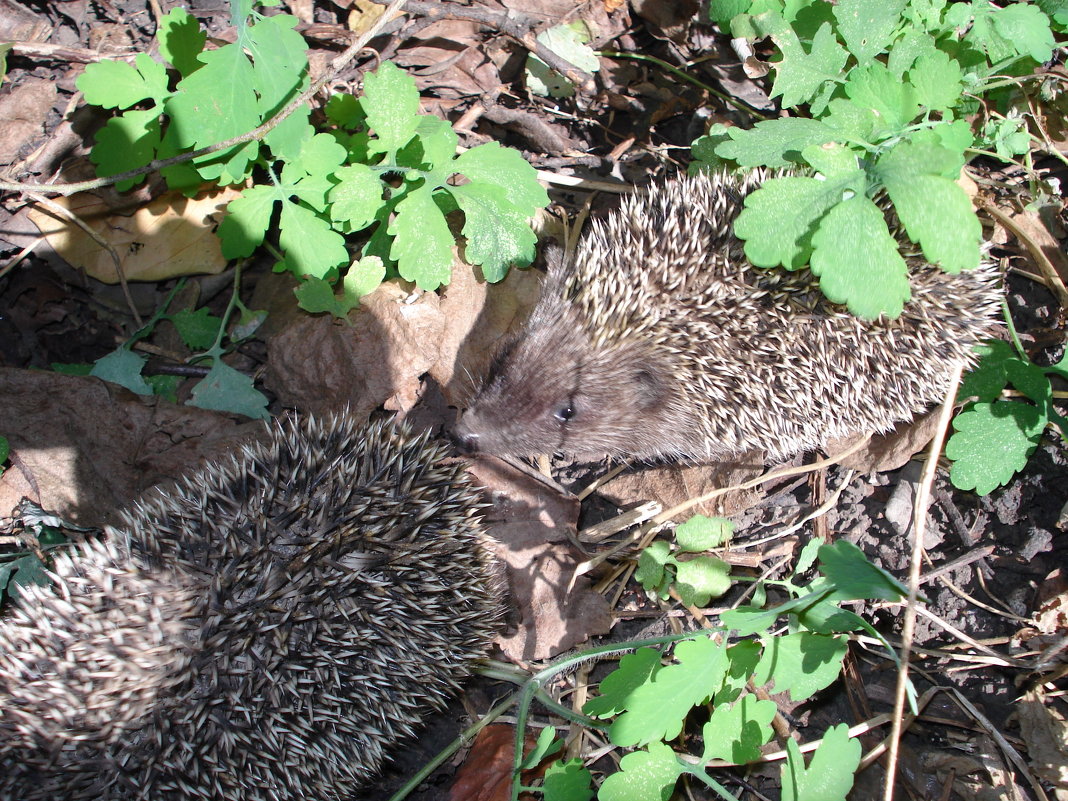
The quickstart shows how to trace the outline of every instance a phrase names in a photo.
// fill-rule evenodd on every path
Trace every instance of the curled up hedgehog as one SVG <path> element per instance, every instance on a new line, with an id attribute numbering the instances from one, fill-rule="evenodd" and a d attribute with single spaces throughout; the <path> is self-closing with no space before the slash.
<path id="1" fill-rule="evenodd" d="M 731 230 L 747 195 L 761 185 L 761 173 L 738 177 L 724 173 L 677 178 L 623 201 L 621 208 L 602 222 L 596 222 L 579 243 L 573 259 L 549 270 L 539 301 L 521 331 L 499 350 L 481 387 L 453 433 L 464 450 L 522 456 L 558 452 L 576 456 L 683 457 L 708 461 L 760 448 L 772 461 L 821 446 L 831 439 L 863 432 L 886 430 L 943 397 L 955 367 L 973 362 L 972 347 L 990 333 L 1001 296 L 996 269 L 989 264 L 952 276 L 914 256 L 908 259 L 912 297 L 898 319 L 861 320 L 823 297 L 811 272 L 753 268 Z"/>
<path id="2" fill-rule="evenodd" d="M 374 776 L 390 743 L 413 729 L 426 709 L 438 707 L 487 652 L 495 632 L 499 601 L 496 573 L 478 517 L 483 505 L 458 463 L 443 461 L 446 448 L 389 423 L 365 425 L 345 416 L 288 420 L 223 463 L 200 470 L 173 488 L 133 507 L 107 538 L 55 559 L 53 586 L 27 589 L 21 604 L 0 623 L 0 798 L 24 801 L 112 799 L 267 801 L 346 798 Z"/>

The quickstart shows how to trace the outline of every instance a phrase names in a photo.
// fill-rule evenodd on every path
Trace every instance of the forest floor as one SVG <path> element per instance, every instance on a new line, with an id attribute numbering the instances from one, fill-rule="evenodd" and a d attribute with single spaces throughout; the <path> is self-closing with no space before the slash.
<path id="1" fill-rule="evenodd" d="M 923 608 L 913 636 L 913 680 L 925 706 L 904 732 L 897 770 L 904 798 L 1040 798 L 1034 788 L 1050 778 L 1042 766 L 1068 763 L 1068 742 L 1063 737 L 1068 585 L 1068 453 L 1048 430 L 1037 452 L 1009 484 L 983 497 L 953 488 L 944 469 L 935 478 L 924 531 Z M 647 4 L 644 17 L 620 3 L 576 4 L 560 0 L 462 5 L 434 20 L 446 3 L 408 2 L 409 17 L 372 42 L 379 55 L 416 77 L 424 112 L 445 117 L 468 148 L 492 140 L 517 149 L 543 174 L 638 186 L 686 168 L 690 145 L 712 121 L 747 125 L 746 116 L 654 63 L 623 57 L 604 59 L 593 89 L 563 100 L 538 97 L 523 88 L 524 43 L 551 20 L 584 18 L 597 46 L 685 65 L 703 81 L 765 113 L 776 110 L 763 81 L 746 77 L 725 36 L 691 19 L 690 3 Z M 12 465 L 0 479 L 0 511 L 6 516 L 24 496 L 78 524 L 100 526 L 145 489 L 223 451 L 256 428 L 241 417 L 184 406 L 189 394 L 179 340 L 166 324 L 141 345 L 155 373 L 175 377 L 176 402 L 142 399 L 100 382 L 53 371 L 53 365 L 88 365 L 117 348 L 135 329 L 128 302 L 150 317 L 174 288 L 176 278 L 130 284 L 130 296 L 70 265 L 55 242 L 41 240 L 32 196 L 8 192 L 0 205 L 0 433 L 11 441 Z M 736 486 L 759 473 L 762 465 L 633 467 L 580 502 L 573 496 L 610 466 L 554 464 L 556 483 L 480 458 L 473 470 L 500 501 L 488 518 L 516 561 L 508 566 L 512 608 L 500 655 L 525 667 L 590 644 L 691 630 L 738 601 L 746 585 L 737 586 L 697 616 L 675 600 L 659 601 L 634 582 L 626 548 L 587 576 L 576 568 L 629 535 L 619 532 L 594 540 L 589 528 L 649 501 L 663 509 L 718 486 Z M 259 255 L 243 271 L 240 294 L 248 308 L 269 310 L 268 324 L 227 358 L 231 366 L 256 378 L 275 412 L 353 407 L 364 413 L 381 406 L 439 430 L 452 421 L 466 391 L 464 369 L 478 373 L 507 326 L 529 309 L 538 292 L 535 272 L 516 272 L 492 290 L 459 272 L 443 296 L 420 296 L 417 323 L 365 318 L 360 310 L 349 327 L 296 310 L 289 280 L 271 272 L 272 259 Z M 43 183 L 93 178 L 87 151 L 107 115 L 82 103 L 75 82 L 88 62 L 152 51 L 159 7 L 139 0 L 72 0 L 42 5 L 5 4 L 0 40 L 14 41 L 0 97 L 0 179 Z M 809 538 L 848 539 L 878 565 L 905 582 L 912 556 L 912 514 L 931 426 L 929 419 L 908 427 L 886 449 L 726 496 L 698 510 L 732 517 L 737 529 L 719 556 L 747 575 L 781 578 Z M 802 742 L 836 724 L 869 721 L 892 708 L 897 671 L 885 653 L 868 643 L 854 643 L 843 679 L 805 703 L 779 705 Z M 1031 359 L 1049 365 L 1064 355 L 1063 313 L 1051 292 L 1032 279 L 1026 251 L 1000 228 L 985 222 L 995 257 L 1007 263 L 1008 306 Z M 511 764 L 511 728 L 480 734 L 463 765 L 451 761 L 409 797 L 496 800 Z M 385 799 L 431 755 L 509 690 L 480 679 L 395 757 L 369 799 Z M 310 45 L 312 76 L 345 46 L 372 4 L 334 5 L 303 0 L 286 4 Z M 192 276 L 176 298 L 176 308 L 225 309 L 234 271 L 221 263 L 218 275 Z M 983 191 L 1020 210 L 1028 201 L 1020 174 L 990 162 L 974 164 Z M 591 193 L 558 181 L 549 192 L 558 216 L 571 218 L 585 207 L 597 216 L 614 203 L 613 192 Z M 778 767 L 761 766 L 723 779 L 742 798 L 778 798 Z M 215 0 L 194 0 L 184 5 L 219 41 L 232 41 L 228 7 Z M 883 604 L 855 608 L 898 647 L 903 607 Z M 852 799 L 881 798 L 884 765 L 879 760 L 858 776 Z M 368 58 L 335 77 L 331 91 L 357 93 Z M 141 208 L 164 192 L 154 179 L 123 198 Z M 1063 214 L 1032 219 L 1064 242 Z M 1035 165 L 1064 184 L 1068 169 L 1053 160 Z M 885 725 L 860 735 L 866 752 L 889 733 Z M 109 189 L 98 193 L 111 216 L 121 197 Z M 169 254 L 179 243 L 148 240 L 140 244 Z M 1041 711 L 1056 707 L 1061 736 Z"/>

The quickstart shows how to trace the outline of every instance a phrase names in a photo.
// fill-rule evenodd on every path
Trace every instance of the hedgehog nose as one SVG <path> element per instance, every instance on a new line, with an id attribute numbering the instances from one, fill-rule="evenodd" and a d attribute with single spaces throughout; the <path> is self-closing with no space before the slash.
<path id="1" fill-rule="evenodd" d="M 479 448 L 478 443 L 479 438 L 477 434 L 464 431 L 459 427 L 450 431 L 450 437 L 455 447 L 464 454 L 471 454 L 477 452 Z"/>

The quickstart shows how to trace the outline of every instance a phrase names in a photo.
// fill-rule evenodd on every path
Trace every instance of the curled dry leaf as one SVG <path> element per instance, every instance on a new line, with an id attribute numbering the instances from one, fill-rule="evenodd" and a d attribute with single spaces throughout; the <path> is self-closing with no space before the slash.
<path id="1" fill-rule="evenodd" d="M 546 659 L 573 648 L 590 637 L 608 632 L 614 623 L 607 601 L 591 588 L 586 577 L 576 577 L 576 569 L 586 557 L 574 543 L 575 529 L 579 507 L 578 500 L 541 480 L 513 468 L 496 457 L 479 456 L 469 470 L 492 498 L 493 506 L 485 518 L 491 537 L 496 541 L 495 552 L 504 567 L 511 608 L 517 610 L 518 618 L 497 640 L 509 658 L 518 661 Z"/>
<path id="2" fill-rule="evenodd" d="M 1056 705 L 1060 702 L 1050 698 L 1039 688 L 1028 691 L 1018 703 L 1016 710 L 1022 738 L 1026 744 L 1030 764 L 1038 776 L 1052 785 L 1058 792 L 1058 797 L 1068 797 L 1068 722 Z"/>
<path id="3" fill-rule="evenodd" d="M 921 452 L 934 437 L 938 424 L 939 410 L 935 409 L 909 422 L 903 422 L 887 433 L 874 435 L 866 446 L 841 460 L 840 465 L 863 473 L 892 471 L 904 466 L 912 457 Z M 830 454 L 842 452 L 858 440 L 860 436 L 833 440 L 827 444 L 825 450 Z"/>
<path id="4" fill-rule="evenodd" d="M 330 410 L 346 404 L 364 415 L 381 405 L 406 413 L 422 398 L 424 376 L 430 376 L 442 389 L 449 404 L 460 405 L 512 321 L 530 309 L 537 297 L 538 278 L 528 270 L 512 270 L 503 282 L 493 285 L 476 279 L 468 265 L 459 262 L 454 265 L 452 282 L 441 296 L 420 290 L 403 281 L 388 281 L 361 300 L 361 305 L 343 322 L 324 314 L 313 316 L 297 310 L 289 278 L 275 277 L 261 281 L 252 305 L 269 310 L 269 322 L 263 331 L 268 341 L 268 369 L 265 383 L 285 404 L 306 411 Z"/>
<path id="5" fill-rule="evenodd" d="M 240 187 L 226 187 L 189 199 L 176 192 L 168 192 L 137 208 L 128 215 L 118 213 L 101 198 L 90 193 L 82 193 L 69 198 L 57 197 L 53 201 L 68 209 L 93 230 L 117 252 L 126 280 L 159 281 L 182 275 L 221 273 L 226 266 L 215 230 L 227 204 L 240 193 Z M 55 251 L 70 264 L 104 283 L 117 283 L 119 279 L 111 255 L 81 228 L 66 218 L 43 206 L 38 206 L 30 211 L 30 217 Z"/>
<path id="6" fill-rule="evenodd" d="M 4 409 L 3 435 L 9 439 L 13 455 L 12 466 L 0 478 L 0 515 L 5 515 L 25 496 L 76 524 L 97 526 L 111 521 L 116 511 L 152 485 L 176 477 L 204 460 L 225 454 L 238 441 L 261 429 L 261 423 L 235 424 L 230 418 L 211 411 L 171 404 L 156 398 L 144 398 L 98 379 L 0 367 L 0 408 Z"/>
<path id="7" fill-rule="evenodd" d="M 763 473 L 763 461 L 761 453 L 751 453 L 732 460 L 709 465 L 689 465 L 675 464 L 648 468 L 635 472 L 625 473 L 610 481 L 598 490 L 599 494 L 618 506 L 625 508 L 649 499 L 657 499 L 665 510 L 720 487 L 737 486 Z M 708 503 L 697 506 L 682 515 L 679 519 L 684 520 L 695 514 L 710 516 L 731 516 L 740 514 L 764 498 L 764 492 L 759 488 L 727 492 Z"/>
<path id="8" fill-rule="evenodd" d="M 20 156 L 28 156 L 37 138 L 45 136 L 43 122 L 54 104 L 58 91 L 54 81 L 37 78 L 25 78 L 0 98 L 0 117 L 4 122 L 0 129 L 0 164 L 9 165 Z M 5 13 L 14 9 L 5 5 Z"/>

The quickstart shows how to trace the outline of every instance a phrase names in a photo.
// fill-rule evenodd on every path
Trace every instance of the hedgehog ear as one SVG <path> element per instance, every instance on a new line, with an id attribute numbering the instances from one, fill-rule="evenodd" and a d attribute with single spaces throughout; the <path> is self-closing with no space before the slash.
<path id="1" fill-rule="evenodd" d="M 667 401 L 669 393 L 668 384 L 664 379 L 659 370 L 650 365 L 640 365 L 633 374 L 633 384 L 636 390 L 638 398 L 638 407 L 644 412 L 661 406 Z"/>

